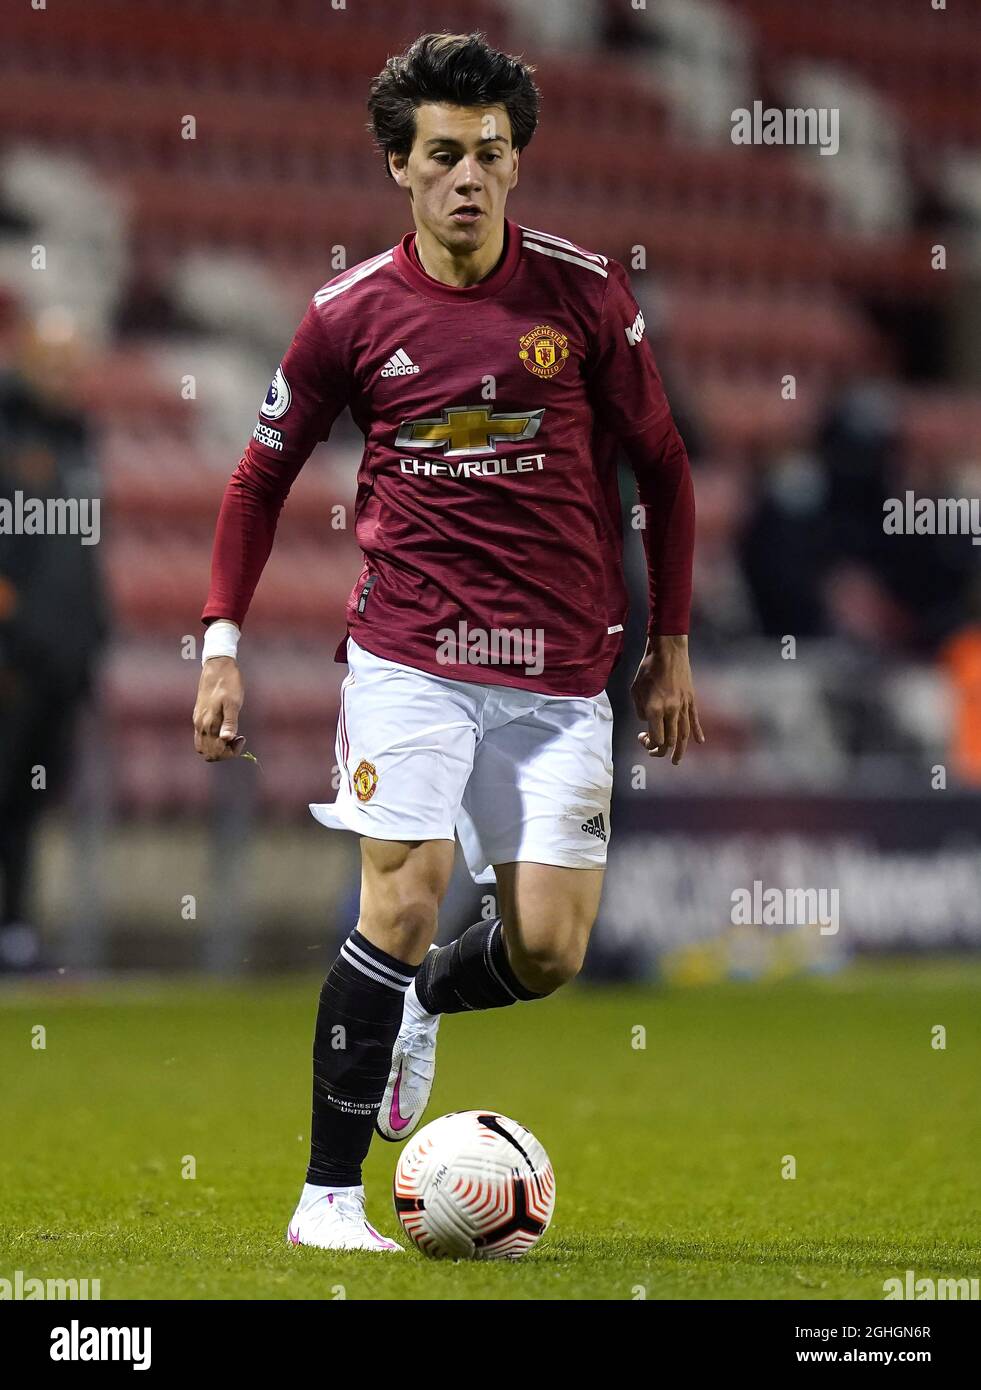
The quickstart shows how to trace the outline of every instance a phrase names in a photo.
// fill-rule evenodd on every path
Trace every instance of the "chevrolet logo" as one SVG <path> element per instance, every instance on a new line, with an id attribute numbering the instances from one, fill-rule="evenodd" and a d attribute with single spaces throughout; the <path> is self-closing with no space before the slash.
<path id="1" fill-rule="evenodd" d="M 403 422 L 396 436 L 396 447 L 408 449 L 443 449 L 445 457 L 494 453 L 498 442 L 516 442 L 531 439 L 539 430 L 545 408 L 525 413 L 515 412 L 494 413 L 487 407 L 458 406 L 445 408 L 440 416 Z"/>

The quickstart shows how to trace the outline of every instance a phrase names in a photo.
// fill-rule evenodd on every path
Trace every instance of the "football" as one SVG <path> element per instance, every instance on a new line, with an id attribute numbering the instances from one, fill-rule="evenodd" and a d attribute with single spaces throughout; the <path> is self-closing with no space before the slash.
<path id="1" fill-rule="evenodd" d="M 554 1208 L 555 1182 L 551 1161 L 541 1143 L 521 1124 L 492 1110 L 475 1110 L 448 1114 L 424 1126 L 400 1154 L 394 1177 L 394 1204 L 406 1236 L 428 1257 L 483 1260 L 520 1257 L 534 1246 L 550 1224 Z"/>

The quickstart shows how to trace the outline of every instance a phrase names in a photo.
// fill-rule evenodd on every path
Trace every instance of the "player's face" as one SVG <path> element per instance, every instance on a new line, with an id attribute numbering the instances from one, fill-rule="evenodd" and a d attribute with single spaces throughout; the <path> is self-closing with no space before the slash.
<path id="1" fill-rule="evenodd" d="M 417 225 L 425 228 L 450 251 L 459 254 L 477 251 L 502 227 L 508 192 L 517 183 L 518 153 L 512 149 L 510 120 L 503 106 L 461 107 L 443 104 L 425 104 L 416 109 L 416 138 L 408 158 L 391 156 L 391 168 L 397 184 L 409 190 Z"/>

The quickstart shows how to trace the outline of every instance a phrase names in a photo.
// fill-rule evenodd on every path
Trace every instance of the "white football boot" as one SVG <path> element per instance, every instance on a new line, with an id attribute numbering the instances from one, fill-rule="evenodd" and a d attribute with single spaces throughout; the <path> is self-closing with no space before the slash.
<path id="1" fill-rule="evenodd" d="M 431 1014 L 423 1008 L 417 997 L 414 983 L 406 990 L 402 1024 L 393 1051 L 391 1070 L 376 1122 L 376 1130 L 386 1140 L 396 1142 L 404 1141 L 419 1125 L 429 1101 L 435 1077 L 435 1057 L 437 1036 L 441 1015 Z"/>
<path id="2" fill-rule="evenodd" d="M 306 1184 L 303 1188 L 299 1203 L 289 1224 L 286 1239 L 293 1246 L 302 1245 L 334 1250 L 363 1250 L 401 1252 L 403 1247 L 379 1234 L 366 1218 L 364 1186 L 334 1189 Z"/>

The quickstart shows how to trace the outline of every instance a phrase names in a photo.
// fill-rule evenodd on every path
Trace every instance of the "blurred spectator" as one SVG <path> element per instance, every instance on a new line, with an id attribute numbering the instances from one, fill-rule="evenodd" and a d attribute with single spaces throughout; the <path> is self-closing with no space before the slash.
<path id="1" fill-rule="evenodd" d="M 38 957 L 38 933 L 31 923 L 32 854 L 40 813 L 63 784 L 70 764 L 73 734 L 79 709 L 90 687 L 97 655 L 107 627 L 96 545 L 83 545 L 79 534 L 17 534 L 6 524 L 0 532 L 0 970 L 30 967 Z M 45 331 L 23 331 L 15 362 L 0 369 L 0 498 L 15 508 L 18 492 L 26 499 L 91 498 L 96 494 L 89 429 L 76 397 L 80 349 L 67 320 L 50 320 Z M 34 768 L 44 768 L 44 789 L 33 784 Z"/>
<path id="2" fill-rule="evenodd" d="M 823 629 L 823 611 L 820 588 L 829 557 L 831 520 L 828 514 L 828 481 L 818 459 L 811 452 L 793 452 L 771 459 L 761 478 L 755 501 L 740 542 L 740 559 L 753 598 L 762 631 L 769 636 L 813 636 Z"/>
<path id="3" fill-rule="evenodd" d="M 951 751 L 954 772 L 965 782 L 974 787 L 981 787 L 981 623 L 973 622 L 957 633 L 946 646 L 941 654 L 954 693 L 954 724 L 952 732 Z"/>
<path id="4" fill-rule="evenodd" d="M 657 45 L 658 37 L 656 32 L 636 8 L 617 0 L 602 0 L 601 37 L 603 45 L 612 51 L 626 51 L 630 53 Z"/>
<path id="5" fill-rule="evenodd" d="M 771 636 L 840 636 L 875 650 L 930 656 L 957 625 L 969 593 L 976 558 L 971 546 L 958 536 L 887 535 L 883 527 L 883 505 L 888 498 L 902 496 L 905 484 L 892 394 L 867 383 L 848 390 L 829 406 L 813 451 L 779 456 L 767 469 L 741 541 L 741 559 L 764 633 Z"/>
<path id="6" fill-rule="evenodd" d="M 148 248 L 137 248 L 131 262 L 129 274 L 121 288 L 114 315 L 114 330 L 121 339 L 142 335 L 165 336 L 169 334 L 193 334 L 201 331 L 199 324 L 181 308 L 173 291 L 170 270 L 164 259 Z"/>

